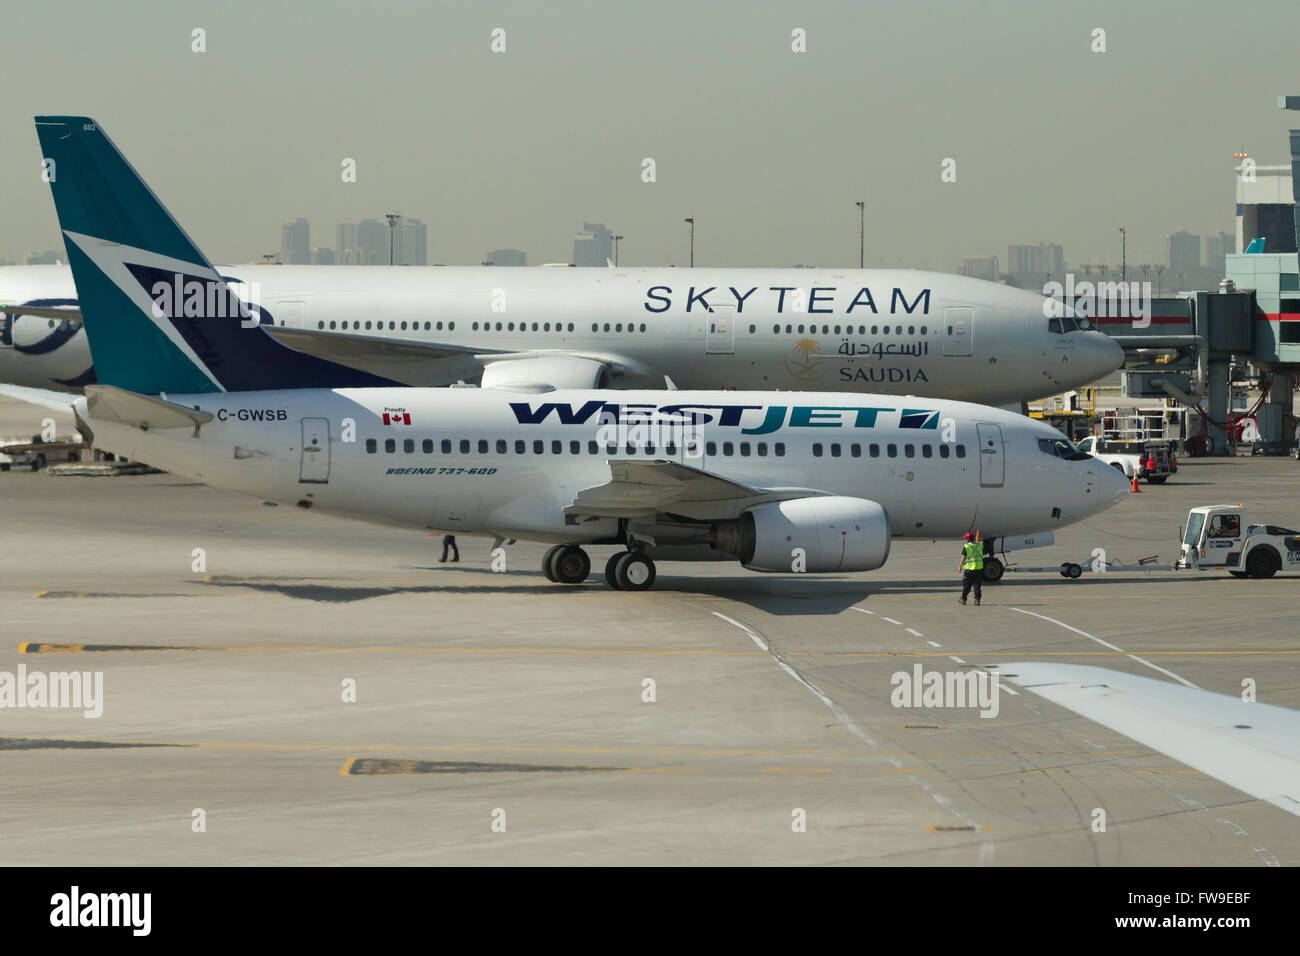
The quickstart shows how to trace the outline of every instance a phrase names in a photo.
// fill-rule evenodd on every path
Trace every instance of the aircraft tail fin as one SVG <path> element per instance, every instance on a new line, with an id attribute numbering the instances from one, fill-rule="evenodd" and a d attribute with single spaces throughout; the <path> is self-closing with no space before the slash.
<path id="1" fill-rule="evenodd" d="M 294 351 L 274 341 L 260 326 L 267 314 L 242 302 L 93 118 L 78 116 L 39 116 L 35 122 L 78 297 L 99 382 L 142 394 L 391 385 L 390 381 Z"/>

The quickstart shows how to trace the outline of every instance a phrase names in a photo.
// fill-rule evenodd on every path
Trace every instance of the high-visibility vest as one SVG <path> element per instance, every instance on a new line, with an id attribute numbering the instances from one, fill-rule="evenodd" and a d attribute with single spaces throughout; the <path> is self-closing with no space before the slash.
<path id="1" fill-rule="evenodd" d="M 982 570 L 983 566 L 982 545 L 978 542 L 972 541 L 964 542 L 963 549 L 964 549 L 963 570 Z"/>

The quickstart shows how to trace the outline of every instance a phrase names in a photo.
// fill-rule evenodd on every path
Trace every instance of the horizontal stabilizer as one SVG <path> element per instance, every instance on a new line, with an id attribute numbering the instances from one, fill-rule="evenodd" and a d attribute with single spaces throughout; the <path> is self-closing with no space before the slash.
<path id="1" fill-rule="evenodd" d="M 157 428 L 197 427 L 214 419 L 212 414 L 150 396 L 143 395 L 111 386 L 93 385 L 85 388 L 89 418 L 121 423 L 146 430 Z"/>
<path id="2" fill-rule="evenodd" d="M 82 322 L 82 314 L 79 309 L 60 307 L 40 307 L 16 305 L 0 305 L 0 310 L 11 315 L 24 315 L 43 318 L 78 322 Z"/>
<path id="3" fill-rule="evenodd" d="M 74 410 L 74 402 L 78 396 L 74 394 L 43 389 L 12 385 L 0 385 L 0 395 L 52 410 L 71 414 Z"/>

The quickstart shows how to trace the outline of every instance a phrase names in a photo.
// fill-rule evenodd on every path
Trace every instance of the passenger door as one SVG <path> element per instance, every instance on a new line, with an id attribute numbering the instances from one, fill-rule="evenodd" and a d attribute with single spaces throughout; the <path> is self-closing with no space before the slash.
<path id="1" fill-rule="evenodd" d="M 331 463 L 331 456 L 328 418 L 304 418 L 301 422 L 302 444 L 300 458 L 300 483 L 328 483 Z"/>
<path id="2" fill-rule="evenodd" d="M 734 306 L 726 306 L 714 305 L 707 316 L 705 350 L 709 354 L 733 354 L 736 316 Z"/>
<path id="3" fill-rule="evenodd" d="M 944 310 L 943 342 L 942 351 L 944 356 L 968 356 L 972 355 L 974 309 L 970 307 L 949 307 Z"/>
<path id="4" fill-rule="evenodd" d="M 986 423 L 977 423 L 977 435 L 979 443 L 980 467 L 980 486 L 985 487 L 1001 487 L 1004 482 L 1005 463 L 1004 458 L 1004 443 L 1000 426 Z"/>

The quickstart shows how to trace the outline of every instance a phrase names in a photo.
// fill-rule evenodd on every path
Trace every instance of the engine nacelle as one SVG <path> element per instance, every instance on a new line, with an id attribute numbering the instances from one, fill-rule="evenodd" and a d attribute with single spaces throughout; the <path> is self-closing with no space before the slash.
<path id="1" fill-rule="evenodd" d="M 610 373 L 609 365 L 592 359 L 557 355 L 490 361 L 484 369 L 481 381 L 482 388 L 545 385 L 557 389 L 597 389 L 609 387 Z"/>
<path id="2" fill-rule="evenodd" d="M 799 570 L 810 572 L 841 572 L 873 570 L 885 565 L 891 546 L 889 516 L 878 502 L 852 497 L 824 496 L 763 503 L 747 510 L 741 518 L 716 523 L 713 536 L 714 547 L 739 556 L 742 566 L 757 571 L 788 572 Z"/>

